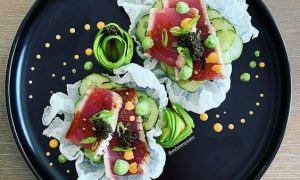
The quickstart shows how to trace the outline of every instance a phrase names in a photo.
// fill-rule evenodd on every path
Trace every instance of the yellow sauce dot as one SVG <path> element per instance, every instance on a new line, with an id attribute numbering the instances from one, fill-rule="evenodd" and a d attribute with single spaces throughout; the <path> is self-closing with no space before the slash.
<path id="1" fill-rule="evenodd" d="M 67 170 L 66 173 L 70 173 L 70 170 Z"/>
<path id="2" fill-rule="evenodd" d="M 61 39 L 61 35 L 56 35 L 55 39 L 56 37 L 56 40 L 60 40 Z"/>
<path id="3" fill-rule="evenodd" d="M 50 47 L 50 43 L 45 43 L 45 47 L 48 48 Z"/>
<path id="4" fill-rule="evenodd" d="M 54 78 L 56 75 L 54 74 L 50 75 Z"/>
<path id="5" fill-rule="evenodd" d="M 80 58 L 79 55 L 74 55 L 74 59 L 77 60 Z"/>
<path id="6" fill-rule="evenodd" d="M 39 54 L 37 54 L 36 57 L 36 59 L 39 59 L 37 60 L 41 59 L 41 55 Z"/>
<path id="7" fill-rule="evenodd" d="M 259 65 L 260 68 L 264 68 L 265 67 L 265 63 L 264 62 L 260 62 Z"/>
<path id="8" fill-rule="evenodd" d="M 259 77 L 259 75 L 255 75 L 255 78 L 258 79 Z"/>
<path id="9" fill-rule="evenodd" d="M 91 56 L 93 54 L 93 50 L 91 48 L 87 48 L 85 51 L 85 53 L 87 56 Z"/>
<path id="10" fill-rule="evenodd" d="M 70 30 L 69 30 L 71 34 L 74 34 L 76 32 L 75 28 L 70 28 Z"/>
<path id="11" fill-rule="evenodd" d="M 105 23 L 101 21 L 97 23 L 97 28 L 100 30 L 104 28 L 105 27 Z"/>
<path id="12" fill-rule="evenodd" d="M 227 112 L 225 111 L 222 113 L 227 114 Z"/>
<path id="13" fill-rule="evenodd" d="M 243 125 L 246 121 L 246 120 L 242 118 L 240 121 Z"/>
<path id="14" fill-rule="evenodd" d="M 200 120 L 203 121 L 207 121 L 208 119 L 208 114 L 204 113 L 200 115 Z"/>
<path id="15" fill-rule="evenodd" d="M 218 114 L 216 114 L 216 118 L 220 118 L 220 115 Z"/>
<path id="16" fill-rule="evenodd" d="M 54 93 L 52 92 L 54 91 L 50 91 L 50 94 Z"/>
<path id="17" fill-rule="evenodd" d="M 249 115 L 253 115 L 255 113 L 253 111 L 249 111 Z"/>
<path id="18" fill-rule="evenodd" d="M 33 71 L 35 70 L 35 67 L 33 67 L 29 68 Z"/>
<path id="19" fill-rule="evenodd" d="M 67 64 L 67 62 L 63 62 L 63 66 L 66 66 Z"/>
<path id="20" fill-rule="evenodd" d="M 213 129 L 214 127 L 214 131 L 219 133 L 220 132 L 223 130 L 223 126 L 219 123 L 215 123 L 217 124 L 214 124 Z"/>
<path id="21" fill-rule="evenodd" d="M 91 26 L 88 24 L 87 23 L 84 27 L 85 30 L 90 30 Z"/>
<path id="22" fill-rule="evenodd" d="M 264 97 L 264 94 L 262 93 L 261 92 L 260 97 Z"/>
<path id="23" fill-rule="evenodd" d="M 49 157 L 51 155 L 50 152 L 46 152 L 46 156 Z"/>
<path id="24" fill-rule="evenodd" d="M 50 139 L 49 146 L 52 148 L 57 148 L 59 143 L 57 139 L 52 139 L 51 141 Z"/>
<path id="25" fill-rule="evenodd" d="M 258 102 L 257 101 L 256 106 L 260 106 L 260 103 Z"/>
<path id="26" fill-rule="evenodd" d="M 53 163 L 51 162 L 50 161 L 49 166 L 53 166 Z"/>
<path id="27" fill-rule="evenodd" d="M 29 95 L 29 99 L 33 99 L 33 95 Z"/>
<path id="28" fill-rule="evenodd" d="M 34 82 L 31 80 L 30 79 L 28 83 L 31 84 Z"/>
<path id="29" fill-rule="evenodd" d="M 233 124 L 229 124 L 228 127 L 228 129 L 233 130 L 235 128 Z"/>

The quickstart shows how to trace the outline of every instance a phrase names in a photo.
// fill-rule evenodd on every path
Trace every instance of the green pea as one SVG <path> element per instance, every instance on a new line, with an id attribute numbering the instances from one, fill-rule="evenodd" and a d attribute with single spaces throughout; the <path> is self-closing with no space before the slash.
<path id="1" fill-rule="evenodd" d="M 257 63 L 255 61 L 251 61 L 249 64 L 250 68 L 254 69 L 255 67 L 256 69 Z"/>
<path id="2" fill-rule="evenodd" d="M 58 161 L 61 163 L 65 163 L 67 160 L 67 158 L 62 154 L 61 153 L 58 157 Z"/>
<path id="3" fill-rule="evenodd" d="M 244 82 L 249 82 L 251 78 L 250 74 L 248 73 L 244 73 L 240 76 L 240 80 Z"/>
<path id="4" fill-rule="evenodd" d="M 92 70 L 93 66 L 93 63 L 91 61 L 87 61 L 84 65 L 84 68 L 87 72 L 88 71 Z"/>
<path id="5" fill-rule="evenodd" d="M 189 12 L 190 9 L 188 4 L 184 2 L 178 2 L 176 5 L 176 12 L 180 14 L 184 14 L 188 12 Z"/>

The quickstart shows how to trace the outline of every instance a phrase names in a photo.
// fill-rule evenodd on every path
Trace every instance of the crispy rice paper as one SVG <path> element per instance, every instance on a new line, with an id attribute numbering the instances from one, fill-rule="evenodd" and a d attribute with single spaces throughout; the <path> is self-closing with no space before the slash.
<path id="1" fill-rule="evenodd" d="M 230 78 L 232 71 L 232 65 L 226 65 L 226 78 L 223 80 L 217 80 L 212 82 L 208 81 L 203 84 L 195 93 L 189 93 L 181 88 L 174 82 L 170 80 L 166 74 L 161 71 L 157 60 L 149 57 L 147 55 L 140 51 L 140 43 L 136 39 L 135 34 L 137 22 L 145 15 L 149 13 L 152 6 L 157 0 L 118 0 L 118 5 L 124 8 L 125 12 L 128 14 L 131 23 L 129 31 L 138 44 L 137 48 L 137 52 L 144 60 L 144 67 L 147 69 L 152 70 L 162 83 L 166 84 L 168 94 L 171 102 L 176 102 L 182 104 L 185 109 L 197 113 L 202 113 L 206 111 L 219 106 L 225 100 L 227 91 L 229 91 L 231 82 Z M 247 11 L 248 7 L 245 0 L 206 0 L 206 3 L 211 7 L 217 10 L 234 25 L 238 34 L 242 39 L 244 43 L 249 42 L 253 38 L 258 37 L 258 30 L 251 25 L 251 17 Z"/>
<path id="2" fill-rule="evenodd" d="M 59 150 L 69 161 L 76 160 L 76 169 L 78 175 L 78 179 L 89 179 L 87 180 L 96 179 L 105 180 L 106 179 L 104 164 L 96 164 L 87 159 L 81 149 L 81 148 L 65 138 L 65 136 L 70 126 L 75 109 L 75 104 L 80 98 L 78 91 L 81 82 L 67 85 L 67 94 L 59 92 L 52 95 L 50 99 L 50 106 L 48 106 L 44 109 L 44 113 L 42 119 L 42 123 L 47 127 L 43 132 L 44 136 L 56 138 L 60 143 Z M 146 93 L 155 99 L 159 105 L 160 109 L 166 106 L 168 102 L 167 94 L 164 86 L 160 83 L 152 72 L 134 64 L 131 64 L 114 71 L 119 74 L 116 76 L 109 77 L 115 82 L 128 85 L 128 87 L 134 87 Z M 150 159 L 148 169 L 145 176 L 137 175 L 121 178 L 124 179 L 148 180 L 157 178 L 161 175 L 166 159 L 166 155 L 164 150 L 160 145 L 156 143 L 155 137 L 161 136 L 162 131 L 158 128 L 154 128 L 147 132 L 146 135 L 148 141 L 150 154 Z M 134 70 L 140 73 L 138 77 L 132 76 Z M 64 119 L 60 119 L 57 115 L 64 115 Z M 141 78 L 143 77 L 147 77 L 147 81 Z M 122 77 L 118 76 L 123 75 Z"/>

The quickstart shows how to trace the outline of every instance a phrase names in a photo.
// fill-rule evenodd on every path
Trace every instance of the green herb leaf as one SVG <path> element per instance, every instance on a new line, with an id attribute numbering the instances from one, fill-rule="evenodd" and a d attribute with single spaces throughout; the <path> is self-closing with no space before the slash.
<path id="1" fill-rule="evenodd" d="M 176 48 L 180 46 L 179 45 L 177 42 L 173 42 L 172 45 L 172 47 Z"/>
<path id="2" fill-rule="evenodd" d="M 186 25 L 184 29 L 188 31 L 189 31 L 196 25 L 200 18 L 200 15 L 199 15 L 195 17 L 189 21 L 187 25 Z"/>
<path id="3" fill-rule="evenodd" d="M 190 56 L 189 49 L 187 48 L 184 49 L 184 54 L 186 61 L 186 65 L 187 65 L 191 68 L 193 68 L 193 65 L 192 60 Z"/>
<path id="4" fill-rule="evenodd" d="M 122 152 L 131 151 L 135 148 L 129 148 L 117 147 L 113 147 L 112 149 L 113 151 Z"/>
<path id="5" fill-rule="evenodd" d="M 104 110 L 100 112 L 98 117 L 101 118 L 107 118 L 113 116 L 114 113 L 112 111 Z"/>
<path id="6" fill-rule="evenodd" d="M 185 34 L 189 32 L 190 31 L 186 29 L 182 29 L 178 26 L 176 26 L 172 28 L 168 31 L 174 36 L 179 36 Z"/>
<path id="7" fill-rule="evenodd" d="M 84 139 L 83 139 L 79 142 L 82 144 L 91 144 L 95 142 L 96 142 L 97 138 L 95 137 L 89 137 Z"/>
<path id="8" fill-rule="evenodd" d="M 164 28 L 162 32 L 162 43 L 164 47 L 167 47 L 168 45 L 168 31 Z"/>

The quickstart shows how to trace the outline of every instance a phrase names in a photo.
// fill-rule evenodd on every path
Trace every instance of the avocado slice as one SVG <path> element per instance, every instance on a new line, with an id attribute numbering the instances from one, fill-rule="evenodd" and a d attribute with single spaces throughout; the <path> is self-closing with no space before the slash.
<path id="1" fill-rule="evenodd" d="M 201 81 L 187 80 L 180 80 L 179 82 L 178 80 L 178 85 L 183 89 L 187 90 L 187 91 L 192 93 L 196 92 L 205 81 Z"/>
<path id="2" fill-rule="evenodd" d="M 182 118 L 187 126 L 192 128 L 196 127 L 195 126 L 193 119 L 190 116 L 182 106 L 176 103 L 174 103 L 173 102 L 172 107 Z"/>

